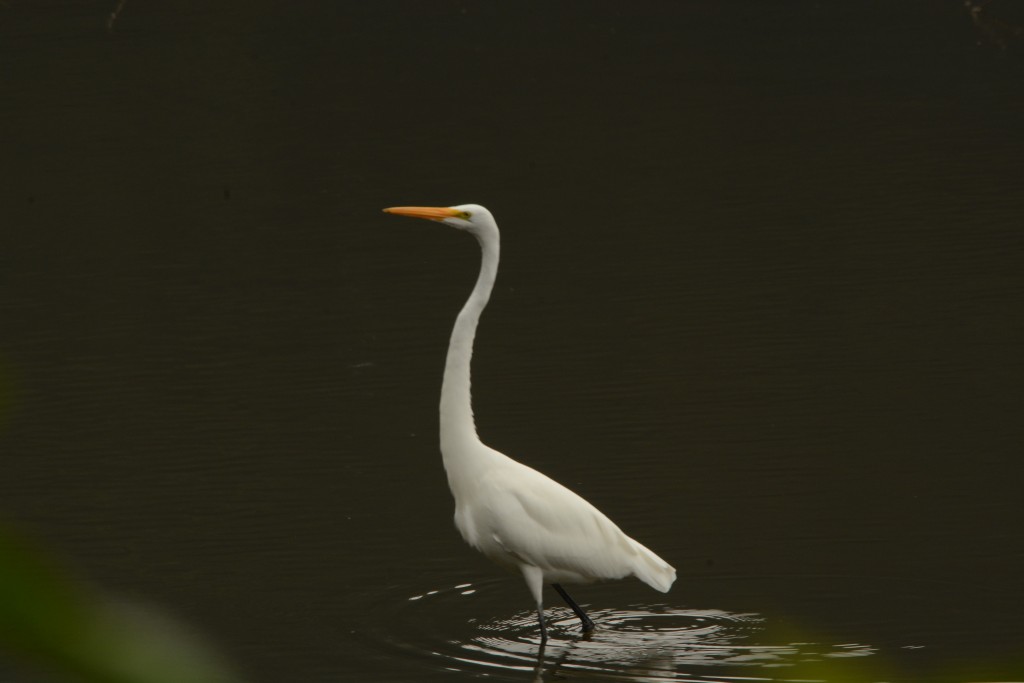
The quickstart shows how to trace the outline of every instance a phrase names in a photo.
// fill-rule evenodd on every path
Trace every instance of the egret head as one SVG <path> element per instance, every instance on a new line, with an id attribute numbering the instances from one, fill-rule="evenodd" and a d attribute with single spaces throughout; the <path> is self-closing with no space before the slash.
<path id="1" fill-rule="evenodd" d="M 485 207 L 474 204 L 465 204 L 449 207 L 416 207 L 408 206 L 384 208 L 383 212 L 427 219 L 443 223 L 455 228 L 479 235 L 483 232 L 494 228 L 495 224 L 492 215 Z"/>

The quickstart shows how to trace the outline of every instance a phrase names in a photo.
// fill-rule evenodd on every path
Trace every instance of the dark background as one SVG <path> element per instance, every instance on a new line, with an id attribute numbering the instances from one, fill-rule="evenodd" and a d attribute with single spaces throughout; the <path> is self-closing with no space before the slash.
<path id="1" fill-rule="evenodd" d="M 0 513 L 109 590 L 158 602 L 201 629 L 254 681 L 530 679 L 501 658 L 518 641 L 478 644 L 481 631 L 519 628 L 532 639 L 529 592 L 467 549 L 451 526 L 451 506 L 436 446 L 436 404 L 448 331 L 479 265 L 473 242 L 453 231 L 380 214 L 385 205 L 484 203 L 503 226 L 503 269 L 478 337 L 473 396 L 484 441 L 572 486 L 680 570 L 674 591 L 663 597 L 632 581 L 578 590 L 593 610 L 707 610 L 758 615 L 766 629 L 748 642 L 781 647 L 799 639 L 769 635 L 772 623 L 792 623 L 827 646 L 861 643 L 868 659 L 895 660 L 899 680 L 1008 680 L 1021 640 L 1024 498 L 1021 494 L 1024 254 L 1024 14 L 1019 3 L 993 0 L 974 13 L 960 2 L 275 2 L 7 1 L 0 6 Z M 692 659 L 677 655 L 658 675 L 778 677 L 787 670 Z M 560 660 L 598 674 L 600 642 Z M 462 582 L 479 587 L 470 601 L 442 591 Z M 409 602 L 433 589 L 447 598 Z"/>

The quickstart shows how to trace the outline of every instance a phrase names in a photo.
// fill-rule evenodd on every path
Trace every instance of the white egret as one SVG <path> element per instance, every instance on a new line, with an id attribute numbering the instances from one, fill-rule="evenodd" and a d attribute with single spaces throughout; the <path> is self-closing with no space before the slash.
<path id="1" fill-rule="evenodd" d="M 542 598 L 543 583 L 550 583 L 580 619 L 584 633 L 594 628 L 593 622 L 560 583 L 582 583 L 635 576 L 658 591 L 667 592 L 677 576 L 673 567 L 626 534 L 605 515 L 580 496 L 541 473 L 483 444 L 477 435 L 471 403 L 470 366 L 474 339 L 479 319 L 489 299 L 496 276 L 499 259 L 499 230 L 490 212 L 482 206 L 470 204 L 450 207 L 392 207 L 384 212 L 438 221 L 474 235 L 482 250 L 481 268 L 474 289 L 459 313 L 451 335 L 444 372 L 440 403 L 440 445 L 449 484 L 455 501 L 455 524 L 466 541 L 496 563 L 520 571 L 535 599 L 543 646 L 547 639 Z"/>

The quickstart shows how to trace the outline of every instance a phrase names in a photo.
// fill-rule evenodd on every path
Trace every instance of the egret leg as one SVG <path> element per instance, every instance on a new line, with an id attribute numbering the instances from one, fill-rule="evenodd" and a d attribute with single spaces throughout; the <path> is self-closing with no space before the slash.
<path id="1" fill-rule="evenodd" d="M 541 647 L 543 648 L 547 640 L 547 633 L 543 608 L 543 571 L 538 567 L 524 564 L 520 567 L 525 580 L 533 595 L 535 600 L 541 633 Z"/>
<path id="2" fill-rule="evenodd" d="M 581 621 L 583 633 L 591 631 L 595 628 L 595 624 L 586 613 L 572 598 L 561 585 L 556 583 L 551 585 L 569 606 Z"/>

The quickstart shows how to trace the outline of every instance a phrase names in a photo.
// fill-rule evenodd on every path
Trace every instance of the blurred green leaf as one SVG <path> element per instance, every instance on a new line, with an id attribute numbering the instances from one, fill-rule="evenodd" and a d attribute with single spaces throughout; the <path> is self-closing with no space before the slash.
<path id="1" fill-rule="evenodd" d="M 9 529 L 0 526 L 0 644 L 25 660 L 49 671 L 93 683 L 232 683 L 239 680 L 212 649 L 182 624 L 153 608 L 125 601 L 113 600 L 69 574 L 46 553 Z"/>

